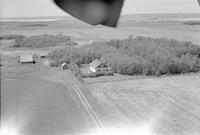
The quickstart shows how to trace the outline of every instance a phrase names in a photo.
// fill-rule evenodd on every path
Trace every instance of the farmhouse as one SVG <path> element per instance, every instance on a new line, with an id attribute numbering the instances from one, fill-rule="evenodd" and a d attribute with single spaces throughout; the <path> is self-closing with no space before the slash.
<path id="1" fill-rule="evenodd" d="M 68 68 L 68 64 L 66 63 L 64 63 L 61 65 L 62 69 L 63 70 L 69 69 Z"/>
<path id="2" fill-rule="evenodd" d="M 101 72 L 105 71 L 109 71 L 112 69 L 106 65 L 106 64 L 101 62 L 100 60 L 96 59 L 91 63 L 90 64 L 90 69 L 92 72 L 96 72 L 100 71 Z"/>
<path id="3" fill-rule="evenodd" d="M 35 64 L 35 62 L 32 55 L 23 55 L 21 56 L 20 57 L 19 62 L 22 64 L 29 64 L 30 63 Z"/>

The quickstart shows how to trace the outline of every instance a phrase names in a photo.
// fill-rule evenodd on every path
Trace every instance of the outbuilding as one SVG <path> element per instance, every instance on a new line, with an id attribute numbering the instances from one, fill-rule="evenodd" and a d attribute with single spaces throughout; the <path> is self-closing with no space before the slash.
<path id="1" fill-rule="evenodd" d="M 97 71 L 101 72 L 105 71 L 109 71 L 112 69 L 104 63 L 102 63 L 99 59 L 95 59 L 91 64 L 90 62 L 90 70 L 93 72 L 99 72 Z"/>
<path id="2" fill-rule="evenodd" d="M 48 58 L 48 53 L 41 53 L 39 56 L 40 59 Z"/>
<path id="3" fill-rule="evenodd" d="M 35 64 L 35 62 L 32 55 L 21 55 L 19 59 L 19 62 L 22 64 Z"/>
<path id="4" fill-rule="evenodd" d="M 68 68 L 68 64 L 66 63 L 64 63 L 61 65 L 62 69 L 63 70 L 67 70 Z"/>

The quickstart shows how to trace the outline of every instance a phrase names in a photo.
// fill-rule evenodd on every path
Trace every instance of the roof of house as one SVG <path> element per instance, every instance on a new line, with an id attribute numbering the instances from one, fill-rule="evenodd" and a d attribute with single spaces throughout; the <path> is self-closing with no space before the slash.
<path id="1" fill-rule="evenodd" d="M 24 55 L 20 56 L 20 62 L 33 62 L 34 60 L 33 61 L 33 56 L 31 55 Z"/>
<path id="2" fill-rule="evenodd" d="M 95 59 L 94 61 L 90 63 L 90 65 L 91 67 L 96 68 L 102 64 L 102 63 L 99 59 Z"/>
<path id="3" fill-rule="evenodd" d="M 64 63 L 60 66 L 64 66 L 68 64 L 67 63 Z"/>

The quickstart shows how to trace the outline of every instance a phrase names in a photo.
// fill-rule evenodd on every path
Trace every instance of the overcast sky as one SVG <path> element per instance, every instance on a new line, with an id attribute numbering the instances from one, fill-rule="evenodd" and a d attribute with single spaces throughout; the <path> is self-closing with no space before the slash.
<path id="1" fill-rule="evenodd" d="M 126 0 L 123 9 L 123 14 L 136 13 L 178 13 L 182 12 L 187 13 L 200 13 L 200 8 L 197 2 L 197 0 Z M 53 4 L 52 0 L 0 0 L 0 17 L 22 17 L 43 16 L 54 16 L 59 15 L 57 16 L 68 15 L 58 8 Z"/>

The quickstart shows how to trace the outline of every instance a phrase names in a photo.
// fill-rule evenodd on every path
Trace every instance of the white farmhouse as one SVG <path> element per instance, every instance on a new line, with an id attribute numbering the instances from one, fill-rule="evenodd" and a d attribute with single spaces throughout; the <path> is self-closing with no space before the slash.
<path id="1" fill-rule="evenodd" d="M 93 72 L 99 72 L 108 71 L 112 69 L 106 65 L 106 64 L 101 62 L 99 59 L 95 59 L 91 64 L 90 62 L 90 70 Z"/>

